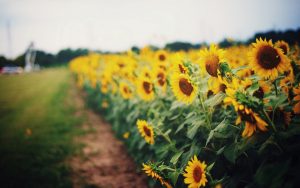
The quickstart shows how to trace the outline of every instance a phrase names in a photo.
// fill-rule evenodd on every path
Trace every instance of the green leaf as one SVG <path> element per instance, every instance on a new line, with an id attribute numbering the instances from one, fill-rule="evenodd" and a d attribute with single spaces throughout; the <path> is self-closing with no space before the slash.
<path id="1" fill-rule="evenodd" d="M 205 146 L 207 146 L 207 145 L 213 137 L 214 133 L 214 130 L 211 130 L 208 136 Z"/>
<path id="2" fill-rule="evenodd" d="M 286 178 L 284 178 L 285 175 L 289 169 L 291 162 L 290 160 L 283 160 L 283 161 L 275 163 L 268 164 L 262 163 L 260 167 L 257 170 L 255 176 L 254 174 L 254 178 L 260 187 L 283 187 L 279 185 L 282 185 L 286 180 Z M 279 170 L 274 170 L 277 169 Z"/>
<path id="3" fill-rule="evenodd" d="M 178 108 L 186 106 L 185 105 L 185 104 L 179 101 L 174 101 L 171 106 L 170 111 L 172 111 Z"/>
<path id="4" fill-rule="evenodd" d="M 207 172 L 211 172 L 210 171 L 213 167 L 215 163 L 213 163 L 209 165 L 206 169 Z"/>
<path id="5" fill-rule="evenodd" d="M 183 150 L 177 153 L 171 158 L 170 162 L 175 165 L 178 161 L 178 159 L 179 159 L 183 152 Z"/>
<path id="6" fill-rule="evenodd" d="M 214 107 L 222 102 L 226 95 L 224 93 L 220 92 L 218 93 L 212 97 L 211 97 L 204 102 L 204 104 L 205 106 Z"/>
<path id="7" fill-rule="evenodd" d="M 211 140 L 214 136 L 218 135 L 218 137 L 223 137 L 221 138 L 225 137 L 226 139 L 225 135 L 227 135 L 229 133 L 231 135 L 230 131 L 232 131 L 227 129 L 229 128 L 228 125 L 226 123 L 226 119 L 225 119 L 221 122 L 212 130 L 210 132 L 207 139 L 205 147 L 206 145 L 207 147 L 207 145 Z"/>
<path id="8" fill-rule="evenodd" d="M 256 82 L 253 84 L 248 88 L 247 87 L 247 91 L 251 94 L 249 95 L 253 95 L 254 92 L 258 90 L 260 86 L 259 86 L 258 82 Z"/>
<path id="9" fill-rule="evenodd" d="M 203 120 L 200 120 L 193 122 L 191 126 L 189 128 L 187 132 L 187 137 L 191 139 L 193 139 L 196 134 L 199 127 L 203 124 L 204 124 L 205 121 Z"/>
<path id="10" fill-rule="evenodd" d="M 181 172 L 176 171 L 174 172 L 172 172 L 168 173 L 169 176 L 174 186 L 175 185 L 176 185 L 178 178 L 178 177 L 180 173 Z"/>
<path id="11" fill-rule="evenodd" d="M 176 129 L 175 134 L 178 133 L 182 128 L 183 130 L 183 128 L 185 124 L 183 122 L 182 125 L 181 123 L 179 127 L 178 125 L 177 131 Z"/>
<path id="12" fill-rule="evenodd" d="M 226 147 L 225 147 L 224 151 L 224 155 L 231 163 L 235 163 L 235 161 L 237 157 L 236 149 L 235 144 L 232 144 L 230 145 Z"/>

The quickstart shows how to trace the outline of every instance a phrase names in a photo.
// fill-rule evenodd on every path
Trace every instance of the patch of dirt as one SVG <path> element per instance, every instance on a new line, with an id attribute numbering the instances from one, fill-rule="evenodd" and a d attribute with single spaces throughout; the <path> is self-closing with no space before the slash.
<path id="1" fill-rule="evenodd" d="M 71 158 L 70 162 L 72 169 L 72 179 L 74 188 L 88 187 L 103 188 L 147 188 L 146 178 L 144 174 L 138 173 L 136 171 L 136 167 L 132 159 L 128 155 L 122 142 L 115 138 L 110 125 L 104 121 L 101 117 L 91 110 L 84 107 L 83 95 L 77 91 L 77 97 L 73 98 L 79 110 L 74 114 L 77 116 L 82 114 L 86 118 L 82 127 L 87 133 L 77 138 L 76 141 L 85 146 L 82 149 L 81 153 Z"/>

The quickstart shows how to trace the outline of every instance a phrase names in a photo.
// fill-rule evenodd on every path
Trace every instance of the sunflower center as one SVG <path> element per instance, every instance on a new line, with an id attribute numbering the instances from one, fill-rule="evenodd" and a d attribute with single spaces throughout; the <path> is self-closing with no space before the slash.
<path id="1" fill-rule="evenodd" d="M 228 87 L 224 84 L 220 84 L 219 89 L 221 91 L 225 93 L 225 91 L 227 88 Z"/>
<path id="2" fill-rule="evenodd" d="M 253 95 L 254 96 L 260 99 L 263 99 L 264 95 L 264 91 L 263 91 L 262 87 L 258 87 L 260 88 L 254 92 Z"/>
<path id="3" fill-rule="evenodd" d="M 193 171 L 193 177 L 195 181 L 196 182 L 200 182 L 202 175 L 202 169 L 198 166 L 196 166 Z"/>
<path id="4" fill-rule="evenodd" d="M 179 85 L 180 89 L 185 95 L 190 96 L 193 90 L 193 86 L 192 85 L 187 79 L 183 78 L 182 77 L 179 81 Z"/>
<path id="5" fill-rule="evenodd" d="M 165 75 L 162 73 L 158 73 L 157 78 L 158 78 L 158 82 L 160 86 L 163 86 L 165 82 Z"/>
<path id="6" fill-rule="evenodd" d="M 146 93 L 149 94 L 151 93 L 151 83 L 150 83 L 146 81 L 143 82 L 143 87 Z"/>
<path id="7" fill-rule="evenodd" d="M 208 90 L 207 94 L 207 98 L 208 98 L 213 95 L 213 91 L 212 90 Z"/>
<path id="8" fill-rule="evenodd" d="M 209 57 L 206 62 L 205 64 L 207 72 L 212 76 L 215 77 L 217 77 L 217 72 L 219 65 L 219 60 L 218 56 L 212 55 L 214 56 Z"/>
<path id="9" fill-rule="evenodd" d="M 282 49 L 284 54 L 286 55 L 288 50 L 287 46 L 283 44 L 278 47 L 281 49 Z"/>
<path id="10" fill-rule="evenodd" d="M 256 121 L 252 113 L 250 112 L 248 115 L 245 110 L 238 110 L 238 113 L 241 117 L 242 121 L 246 121 L 252 124 L 255 124 L 256 122 Z"/>
<path id="11" fill-rule="evenodd" d="M 164 61 L 166 58 L 164 54 L 160 54 L 159 56 L 159 60 L 162 61 Z"/>
<path id="12" fill-rule="evenodd" d="M 128 89 L 130 88 L 124 87 L 124 89 L 123 89 L 126 94 L 128 94 L 132 92 Z"/>
<path id="13" fill-rule="evenodd" d="M 264 46 L 260 48 L 257 54 L 257 60 L 260 66 L 265 69 L 272 69 L 276 67 L 277 67 L 281 60 L 279 55 L 277 51 L 277 50 L 270 46 Z"/>
<path id="14" fill-rule="evenodd" d="M 186 72 L 185 68 L 180 64 L 178 66 L 181 73 L 185 74 Z"/>
<path id="15" fill-rule="evenodd" d="M 151 131 L 148 127 L 144 126 L 143 129 L 145 133 L 148 137 L 151 137 Z"/>
<path id="16" fill-rule="evenodd" d="M 166 66 L 162 65 L 159 65 L 159 69 L 160 68 L 166 71 L 167 70 Z"/>

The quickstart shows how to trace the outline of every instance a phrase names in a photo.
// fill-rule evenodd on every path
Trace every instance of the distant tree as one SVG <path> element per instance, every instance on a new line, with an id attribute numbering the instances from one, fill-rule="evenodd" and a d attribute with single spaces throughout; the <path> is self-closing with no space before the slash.
<path id="1" fill-rule="evenodd" d="M 166 44 L 165 47 L 165 49 L 167 49 L 171 51 L 179 51 L 184 50 L 182 51 L 187 51 L 191 49 L 198 49 L 203 45 L 199 44 L 193 44 L 186 42 L 181 42 L 177 41 L 175 42 Z"/>
<path id="2" fill-rule="evenodd" d="M 37 52 L 36 50 L 36 63 L 43 67 L 49 67 L 57 64 L 55 57 L 53 54 L 47 53 L 43 51 L 38 50 Z"/>
<path id="3" fill-rule="evenodd" d="M 278 31 L 274 31 L 262 32 L 255 34 L 254 37 L 251 38 L 245 43 L 249 43 L 248 44 L 253 42 L 257 39 L 255 38 L 260 38 L 260 37 L 264 39 L 265 37 L 267 40 L 271 39 L 275 42 L 279 40 L 283 40 L 289 43 L 290 44 L 296 44 L 296 43 L 300 44 L 300 28 L 296 30 L 294 30 Z"/>
<path id="4" fill-rule="evenodd" d="M 13 60 L 12 64 L 16 65 L 14 66 L 19 66 L 24 67 L 25 65 L 25 54 L 21 54 L 21 55 L 17 57 L 17 58 Z"/>
<path id="5" fill-rule="evenodd" d="M 64 49 L 58 52 L 58 54 L 56 56 L 56 61 L 60 63 L 66 63 L 70 61 L 72 59 L 79 56 L 83 55 L 87 55 L 89 51 L 86 49 L 80 49 L 74 50 L 67 48 L 69 49 Z"/>
<path id="6" fill-rule="evenodd" d="M 136 46 L 133 46 L 131 49 L 132 51 L 138 54 L 140 53 L 140 49 Z"/>
<path id="7" fill-rule="evenodd" d="M 13 64 L 12 65 L 13 62 L 11 60 L 7 59 L 3 56 L 0 56 L 0 67 L 8 66 L 12 66 Z"/>

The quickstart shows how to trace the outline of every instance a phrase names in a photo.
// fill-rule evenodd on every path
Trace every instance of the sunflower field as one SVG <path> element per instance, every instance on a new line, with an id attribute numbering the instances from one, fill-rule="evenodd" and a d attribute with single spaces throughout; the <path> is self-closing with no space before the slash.
<path id="1" fill-rule="evenodd" d="M 274 42 L 264 39 L 257 39 L 254 43 L 248 45 L 238 45 L 223 49 L 214 44 L 195 50 L 175 52 L 164 50 L 153 50 L 149 47 L 142 48 L 139 52 L 129 51 L 125 53 L 113 54 L 100 54 L 92 53 L 86 56 L 77 57 L 70 62 L 70 68 L 76 77 L 78 86 L 86 91 L 88 95 L 87 99 L 88 104 L 100 112 L 111 125 L 117 136 L 124 141 L 130 155 L 135 159 L 136 163 L 149 177 L 149 184 L 153 187 L 187 187 L 191 188 L 208 187 L 295 187 L 299 184 L 300 154 L 300 48 L 296 45 L 291 46 L 283 41 Z"/>

